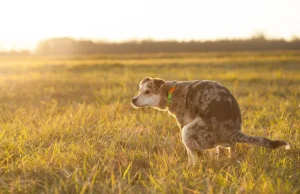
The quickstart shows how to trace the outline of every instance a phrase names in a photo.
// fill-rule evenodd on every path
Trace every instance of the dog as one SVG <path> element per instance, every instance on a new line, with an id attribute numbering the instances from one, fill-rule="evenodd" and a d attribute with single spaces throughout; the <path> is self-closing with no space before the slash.
<path id="1" fill-rule="evenodd" d="M 227 147 L 233 158 L 234 156 L 236 143 L 248 143 L 274 149 L 284 145 L 288 150 L 290 146 L 286 141 L 278 140 L 274 141 L 263 137 L 250 136 L 241 132 L 242 124 L 242 119 L 239 106 L 235 98 L 227 88 L 218 82 L 207 80 L 183 81 L 168 81 L 158 78 L 145 77 L 139 84 L 139 94 L 132 99 L 132 105 L 137 108 L 145 107 L 149 106 L 162 111 L 168 111 L 176 120 L 178 125 L 181 129 L 182 135 L 182 141 L 188 153 L 188 164 L 196 165 L 196 153 L 208 149 L 216 148 L 217 156 L 219 152 L 218 146 Z"/>

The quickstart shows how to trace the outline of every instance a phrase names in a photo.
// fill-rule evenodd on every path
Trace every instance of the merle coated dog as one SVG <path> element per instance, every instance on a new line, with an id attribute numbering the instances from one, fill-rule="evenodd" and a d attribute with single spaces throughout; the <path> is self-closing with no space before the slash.
<path id="1" fill-rule="evenodd" d="M 178 124 L 182 131 L 182 140 L 186 148 L 189 158 L 189 164 L 196 164 L 196 151 L 201 151 L 207 149 L 216 148 L 216 154 L 219 154 L 218 146 L 227 147 L 231 153 L 234 157 L 235 143 L 246 143 L 253 144 L 270 148 L 277 148 L 284 145 L 288 150 L 290 146 L 287 142 L 280 140 L 273 141 L 263 137 L 250 136 L 241 132 L 242 122 L 241 113 L 237 101 L 228 89 L 224 86 L 214 81 L 205 80 L 187 81 L 166 81 L 162 79 L 146 77 L 139 83 L 139 94 L 131 100 L 134 107 L 141 107 L 150 106 L 163 111 L 167 111 L 176 118 Z"/>

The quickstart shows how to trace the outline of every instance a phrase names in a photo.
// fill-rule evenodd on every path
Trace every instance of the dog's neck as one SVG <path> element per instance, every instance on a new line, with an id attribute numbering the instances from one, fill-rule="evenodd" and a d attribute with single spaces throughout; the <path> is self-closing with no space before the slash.
<path id="1" fill-rule="evenodd" d="M 166 109 L 169 109 L 169 107 L 174 97 L 173 94 L 176 90 L 176 85 L 176 81 L 167 81 L 166 84 L 165 93 L 166 105 Z M 171 98 L 171 102 L 168 102 L 168 96 L 171 92 L 172 93 L 171 96 L 172 96 Z M 172 91 L 170 90 L 175 89 L 174 91 Z"/>
<path id="2" fill-rule="evenodd" d="M 165 93 L 166 91 L 166 95 L 167 97 L 170 90 L 174 85 L 175 87 L 176 81 L 168 81 L 166 82 L 166 86 Z"/>
<path id="3" fill-rule="evenodd" d="M 158 106 L 153 108 L 163 111 L 168 111 L 169 109 L 167 99 L 168 101 L 168 94 L 170 90 L 174 85 L 175 87 L 176 81 L 166 81 L 166 84 L 164 88 L 163 87 L 162 97 Z M 176 92 L 176 87 L 175 90 Z"/>

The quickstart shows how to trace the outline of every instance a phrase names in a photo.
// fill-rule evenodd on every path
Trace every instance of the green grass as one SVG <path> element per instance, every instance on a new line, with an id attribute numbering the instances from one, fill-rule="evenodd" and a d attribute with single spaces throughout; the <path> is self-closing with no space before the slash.
<path id="1" fill-rule="evenodd" d="M 6 56 L 0 59 L 0 192 L 26 193 L 200 193 L 300 193 L 300 187 L 300 65 L 300 52 L 276 52 L 206 53 L 195 53 L 139 55 L 111 55 L 67 57 L 43 57 L 39 56 L 11 58 Z M 209 79 L 219 81 L 229 88 L 235 96 L 241 108 L 243 119 L 243 131 L 249 134 L 263 136 L 273 139 L 282 139 L 290 142 L 293 148 L 287 151 L 282 148 L 275 150 L 241 144 L 237 148 L 237 161 L 231 161 L 224 150 L 221 154 L 219 161 L 215 161 L 205 152 L 199 165 L 193 168 L 187 166 L 187 155 L 181 142 L 180 131 L 174 119 L 165 112 L 160 112 L 150 108 L 137 110 L 131 107 L 130 100 L 137 92 L 139 80 L 147 76 L 159 77 L 169 80 Z"/>

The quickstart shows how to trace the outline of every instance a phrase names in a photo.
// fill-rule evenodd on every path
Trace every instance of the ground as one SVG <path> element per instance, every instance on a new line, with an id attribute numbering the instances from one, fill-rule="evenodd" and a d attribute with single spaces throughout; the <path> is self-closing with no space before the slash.
<path id="1" fill-rule="evenodd" d="M 0 57 L 0 188 L 1 192 L 24 193 L 151 193 L 300 193 L 300 140 L 300 52 L 277 52 L 245 52 L 201 53 L 106 55 L 69 57 L 61 56 Z M 149 108 L 135 110 L 129 102 L 138 92 L 138 81 L 147 76 L 158 77 L 168 80 L 184 80 L 207 79 L 219 81 L 232 91 L 240 106 L 243 119 L 243 131 L 248 134 L 289 141 L 292 147 L 288 152 L 283 148 L 273 150 L 251 145 L 237 144 L 237 160 L 229 160 L 226 151 L 222 151 L 218 162 L 214 160 L 205 152 L 198 167 L 188 167 L 186 151 L 181 141 L 181 133 L 174 119 L 166 113 Z"/>

